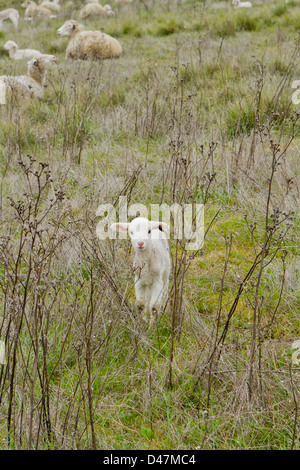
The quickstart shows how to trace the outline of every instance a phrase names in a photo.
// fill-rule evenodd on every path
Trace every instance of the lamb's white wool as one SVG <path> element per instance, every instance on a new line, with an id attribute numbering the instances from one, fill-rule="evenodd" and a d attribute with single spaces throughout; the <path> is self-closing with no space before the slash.
<path id="1" fill-rule="evenodd" d="M 9 52 L 10 59 L 11 58 L 15 60 L 28 60 L 42 56 L 42 53 L 37 50 L 31 49 L 19 49 L 18 45 L 17 45 L 14 41 L 10 40 L 5 43 L 6 44 L 2 47 Z"/>
<path id="2" fill-rule="evenodd" d="M 83 25 L 73 20 L 67 20 L 57 31 L 58 36 L 65 36 L 70 38 L 70 40 L 66 52 L 66 59 L 95 60 L 119 57 L 122 53 L 122 48 L 119 42 L 114 38 L 106 34 L 99 31 L 85 31 Z"/>
<path id="3" fill-rule="evenodd" d="M 52 11 L 45 7 L 41 5 L 37 5 L 34 1 L 30 0 L 25 0 L 25 2 L 21 4 L 22 8 L 23 8 L 27 9 L 25 10 L 24 19 L 28 21 L 32 21 L 33 19 L 42 18 L 56 18 Z"/>
<path id="4" fill-rule="evenodd" d="M 3 21 L 7 20 L 8 19 L 12 21 L 14 25 L 15 29 L 17 29 L 19 20 L 19 13 L 16 9 L 10 8 L 0 12 L 0 29 L 1 29 Z"/>
<path id="5" fill-rule="evenodd" d="M 0 82 L 5 83 L 7 89 L 11 91 L 15 94 L 26 98 L 37 98 L 41 99 L 44 94 L 44 85 L 47 71 L 49 67 L 53 64 L 57 62 L 57 58 L 52 55 L 44 55 L 38 58 L 33 59 L 28 62 L 28 71 L 27 75 L 15 76 L 7 76 L 9 75 L 0 76 Z"/>
<path id="6" fill-rule="evenodd" d="M 235 8 L 250 8 L 252 7 L 252 3 L 250 2 L 242 2 L 239 0 L 233 0 L 232 3 L 232 4 L 234 7 Z"/>
<path id="7" fill-rule="evenodd" d="M 164 303 L 167 299 L 170 268 L 170 258 L 168 242 L 165 232 L 169 231 L 168 225 L 162 222 L 154 222 L 142 217 L 138 217 L 129 223 L 123 223 L 119 222 L 111 225 L 111 230 L 118 231 L 128 231 L 132 245 L 135 251 L 134 265 L 135 277 L 135 284 L 136 304 L 139 309 L 143 309 L 151 315 L 155 311 L 159 311 Z"/>

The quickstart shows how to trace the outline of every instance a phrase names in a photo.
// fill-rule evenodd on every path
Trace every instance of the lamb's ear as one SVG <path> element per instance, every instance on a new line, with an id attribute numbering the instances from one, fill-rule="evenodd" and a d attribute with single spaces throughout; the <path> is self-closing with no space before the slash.
<path id="1" fill-rule="evenodd" d="M 120 231 L 124 232 L 128 231 L 128 227 L 129 225 L 128 223 L 124 223 L 116 222 L 118 223 L 113 223 L 110 227 L 111 230 L 116 231 Z"/>
<path id="2" fill-rule="evenodd" d="M 167 223 L 155 221 L 152 221 L 151 224 L 151 228 L 154 229 L 158 229 L 164 232 L 168 232 L 169 230 L 169 225 Z"/>

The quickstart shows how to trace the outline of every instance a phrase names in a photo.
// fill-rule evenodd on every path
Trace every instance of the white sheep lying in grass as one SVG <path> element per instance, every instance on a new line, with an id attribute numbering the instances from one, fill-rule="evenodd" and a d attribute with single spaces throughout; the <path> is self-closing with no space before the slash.
<path id="1" fill-rule="evenodd" d="M 84 20 L 85 19 L 92 17 L 99 16 L 113 16 L 116 14 L 108 4 L 103 6 L 100 4 L 96 2 L 90 2 L 87 4 L 80 10 L 79 15 L 80 19 Z"/>
<path id="2" fill-rule="evenodd" d="M 22 8 L 23 8 L 27 9 L 25 10 L 24 19 L 28 21 L 32 21 L 33 19 L 42 18 L 56 18 L 52 11 L 45 7 L 40 5 L 37 5 L 34 1 L 30 0 L 25 0 L 25 2 L 21 4 Z"/>
<path id="3" fill-rule="evenodd" d="M 28 62 L 28 71 L 27 75 L 13 76 L 0 76 L 0 83 L 4 83 L 9 90 L 13 93 L 23 97 L 36 98 L 43 99 L 44 91 L 45 87 L 44 86 L 46 75 L 48 68 L 53 64 L 57 62 L 57 58 L 52 55 L 44 55 L 36 59 L 33 59 Z"/>
<path id="4" fill-rule="evenodd" d="M 250 2 L 242 2 L 239 0 L 233 0 L 232 3 L 232 4 L 234 7 L 235 8 L 250 8 L 252 7 L 252 3 Z"/>
<path id="5" fill-rule="evenodd" d="M 111 225 L 111 230 L 116 231 L 128 231 L 132 245 L 135 251 L 134 265 L 135 277 L 135 283 L 136 305 L 139 310 L 145 309 L 146 313 L 150 313 L 150 324 L 153 320 L 152 314 L 159 311 L 163 304 L 167 300 L 170 268 L 170 258 L 168 242 L 165 234 L 168 230 L 168 225 L 162 222 L 154 222 L 142 217 L 138 217 L 129 223 L 115 223 Z"/>
<path id="6" fill-rule="evenodd" d="M 61 7 L 59 4 L 59 0 L 54 0 L 50 1 L 46 0 L 43 0 L 39 2 L 40 6 L 44 7 L 48 9 L 54 13 L 60 13 L 61 9 Z"/>
<path id="7" fill-rule="evenodd" d="M 0 29 L 2 28 L 2 24 L 4 20 L 10 19 L 14 25 L 15 29 L 17 29 L 19 20 L 19 13 L 16 9 L 10 8 L 7 9 L 0 12 Z"/>
<path id="8" fill-rule="evenodd" d="M 103 5 L 99 3 L 99 0 L 84 0 L 84 4 L 97 4 L 102 6 Z M 109 10 L 112 10 L 111 6 L 108 4 L 106 4 L 102 7 Z"/>
<path id="9" fill-rule="evenodd" d="M 11 58 L 15 60 L 29 60 L 35 58 L 41 57 L 43 54 L 40 52 L 36 50 L 32 49 L 19 49 L 18 45 L 14 42 L 14 41 L 10 40 L 5 43 L 6 44 L 2 47 L 9 52 L 10 59 Z"/>
<path id="10" fill-rule="evenodd" d="M 83 25 L 73 20 L 67 20 L 62 27 L 57 30 L 57 34 L 60 36 L 66 36 L 70 38 L 68 46 L 66 50 L 66 58 L 69 59 L 92 60 L 119 57 L 122 53 L 122 48 L 119 42 L 114 38 L 106 34 L 99 31 L 85 31 Z"/>

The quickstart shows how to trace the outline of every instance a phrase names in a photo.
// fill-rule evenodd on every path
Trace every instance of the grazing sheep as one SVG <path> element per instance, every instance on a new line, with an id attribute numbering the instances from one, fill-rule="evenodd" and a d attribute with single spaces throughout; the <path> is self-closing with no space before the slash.
<path id="1" fill-rule="evenodd" d="M 52 12 L 52 11 L 45 7 L 40 5 L 37 5 L 34 1 L 30 0 L 25 0 L 25 1 L 21 6 L 26 9 L 25 11 L 24 18 L 25 20 L 30 21 L 37 18 L 56 18 L 55 14 L 54 16 Z"/>
<path id="2" fill-rule="evenodd" d="M 44 91 L 45 87 L 44 86 L 46 75 L 48 68 L 53 64 L 57 62 L 57 58 L 52 55 L 45 55 L 38 58 L 32 60 L 28 62 L 28 71 L 27 75 L 15 76 L 0 76 L 0 83 L 5 83 L 8 89 L 14 93 L 23 97 L 36 98 L 43 99 Z"/>
<path id="3" fill-rule="evenodd" d="M 91 2 L 87 4 L 80 10 L 79 15 L 79 17 L 83 20 L 84 20 L 91 17 L 100 16 L 114 16 L 115 14 L 113 10 L 111 9 L 110 5 L 107 5 L 103 6 L 98 3 L 94 2 Z"/>
<path id="4" fill-rule="evenodd" d="M 19 20 L 19 13 L 16 9 L 10 8 L 0 12 L 0 28 L 2 28 L 2 24 L 5 20 L 9 19 L 13 22 L 15 29 L 17 29 Z"/>
<path id="5" fill-rule="evenodd" d="M 111 230 L 116 231 L 128 231 L 135 254 L 134 263 L 136 304 L 139 310 L 145 309 L 146 313 L 150 313 L 150 324 L 152 321 L 152 314 L 160 310 L 163 302 L 167 301 L 170 267 L 170 259 L 169 248 L 167 238 L 164 232 L 168 230 L 168 225 L 161 222 L 154 222 L 142 217 L 138 217 L 129 223 L 115 223 L 111 225 Z"/>
<path id="6" fill-rule="evenodd" d="M 106 34 L 99 31 L 85 31 L 83 25 L 73 20 L 67 20 L 62 27 L 57 30 L 57 34 L 60 36 L 68 36 L 70 39 L 66 52 L 66 58 L 72 59 L 89 60 L 93 60 L 118 57 L 122 54 L 122 48 L 119 42 L 114 38 Z"/>
<path id="7" fill-rule="evenodd" d="M 43 0 L 39 2 L 40 6 L 44 7 L 48 9 L 52 12 L 55 13 L 60 13 L 61 9 L 61 7 L 59 4 L 59 0 L 53 0 L 51 1 L 47 0 Z"/>
<path id="8" fill-rule="evenodd" d="M 239 0 L 233 0 L 232 3 L 232 4 L 234 7 L 235 8 L 250 8 L 252 7 L 252 3 L 250 2 L 242 2 Z"/>
<path id="9" fill-rule="evenodd" d="M 10 41 L 7 41 L 3 48 L 9 52 L 10 59 L 11 58 L 15 60 L 22 60 L 26 59 L 28 60 L 42 56 L 42 53 L 36 50 L 32 49 L 19 49 L 18 45 L 13 41 L 9 40 Z"/>

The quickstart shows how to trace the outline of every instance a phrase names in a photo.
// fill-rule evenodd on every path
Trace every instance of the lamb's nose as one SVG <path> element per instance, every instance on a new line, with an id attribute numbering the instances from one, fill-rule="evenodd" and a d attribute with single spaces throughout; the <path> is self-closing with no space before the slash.
<path id="1" fill-rule="evenodd" d="M 138 241 L 138 245 L 141 249 L 143 247 L 144 243 L 143 241 L 139 242 Z"/>

